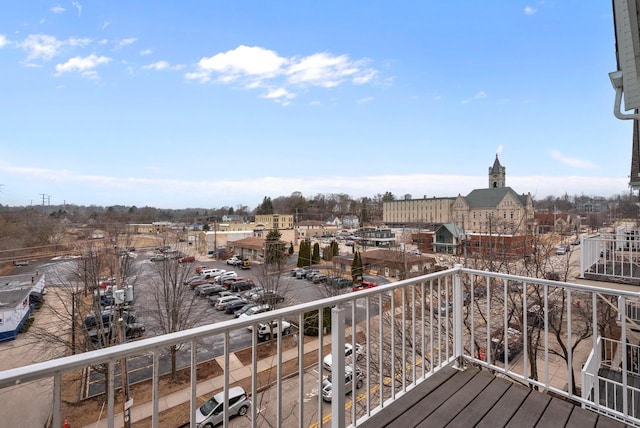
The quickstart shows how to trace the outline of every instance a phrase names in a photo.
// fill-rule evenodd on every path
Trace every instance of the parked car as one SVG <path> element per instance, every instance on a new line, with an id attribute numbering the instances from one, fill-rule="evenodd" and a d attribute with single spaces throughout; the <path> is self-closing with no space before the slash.
<path id="1" fill-rule="evenodd" d="M 242 269 L 246 270 L 251 268 L 251 262 L 247 259 L 245 259 L 242 261 L 241 268 Z"/>
<path id="2" fill-rule="evenodd" d="M 184 285 L 188 285 L 193 281 L 199 280 L 203 278 L 199 275 L 194 275 L 183 281 L 183 282 Z"/>
<path id="3" fill-rule="evenodd" d="M 493 354 L 497 360 L 504 363 L 505 361 L 505 357 L 504 342 L 497 338 L 492 338 L 492 350 Z M 515 357 L 522 351 L 523 345 L 521 341 L 514 341 L 508 343 L 507 348 L 507 356 L 506 358 L 507 362 L 512 362 Z"/>
<path id="4" fill-rule="evenodd" d="M 224 280 L 232 278 L 236 278 L 238 276 L 236 272 L 234 271 L 227 271 L 223 273 L 222 273 L 214 278 L 215 282 L 221 284 L 225 281 Z"/>
<path id="5" fill-rule="evenodd" d="M 235 292 L 239 292 L 248 290 L 252 289 L 255 285 L 252 281 L 244 280 L 242 281 L 238 281 L 232 284 L 230 288 L 231 291 Z"/>
<path id="6" fill-rule="evenodd" d="M 196 415 L 195 420 L 197 428 L 208 427 L 212 427 L 223 422 L 224 418 L 224 390 L 208 400 L 196 410 Z M 248 411 L 251 405 L 251 401 L 249 400 L 246 391 L 241 387 L 231 387 L 228 392 L 228 400 L 227 413 L 230 417 L 237 415 L 244 416 Z"/>
<path id="7" fill-rule="evenodd" d="M 545 273 L 545 279 L 556 281 L 560 281 L 560 275 L 556 272 L 551 272 L 551 271 Z"/>
<path id="8" fill-rule="evenodd" d="M 285 298 L 284 296 L 272 291 L 263 291 L 252 295 L 252 299 L 263 303 L 274 304 L 280 303 L 284 302 Z"/>
<path id="9" fill-rule="evenodd" d="M 327 282 L 328 278 L 329 277 L 325 274 L 318 274 L 314 276 L 312 281 L 315 285 L 316 284 Z"/>
<path id="10" fill-rule="evenodd" d="M 202 285 L 213 284 L 213 279 L 211 278 L 207 279 L 201 278 L 189 282 L 189 284 L 190 288 L 195 290 L 198 287 Z"/>
<path id="11" fill-rule="evenodd" d="M 217 301 L 215 306 L 217 310 L 225 310 L 226 308 L 226 304 L 232 301 L 241 299 L 240 296 L 236 295 L 226 295 L 228 296 L 219 297 Z"/>
<path id="12" fill-rule="evenodd" d="M 252 303 L 245 299 L 237 299 L 239 300 L 228 302 L 225 309 L 225 313 L 230 314 L 235 314 L 236 311 L 251 303 L 252 305 Z"/>
<path id="13" fill-rule="evenodd" d="M 156 262 L 159 261 L 164 261 L 166 260 L 166 256 L 164 254 L 160 253 L 156 254 L 154 254 L 150 259 L 150 261 Z"/>
<path id="14" fill-rule="evenodd" d="M 254 307 L 259 306 L 255 303 L 252 302 L 247 304 L 241 308 L 237 309 L 234 313 L 234 317 L 237 318 L 241 315 L 246 312 L 250 309 Z"/>
<path id="15" fill-rule="evenodd" d="M 227 272 L 223 269 L 214 268 L 210 268 L 208 269 L 204 269 L 200 271 L 200 275 L 207 279 L 209 278 L 213 278 L 220 275 L 225 272 Z"/>
<path id="16" fill-rule="evenodd" d="M 272 310 L 274 308 L 267 304 L 262 304 L 264 305 L 258 305 L 251 308 L 242 313 L 237 317 L 240 318 L 245 318 L 250 317 L 254 315 Z M 253 330 L 253 327 L 251 325 L 247 327 L 249 330 Z"/>
<path id="17" fill-rule="evenodd" d="M 315 269 L 307 269 L 304 273 L 304 278 L 308 280 L 312 280 L 313 276 L 320 273 L 319 270 Z"/>
<path id="18" fill-rule="evenodd" d="M 355 354 L 356 361 L 360 361 L 364 354 L 364 350 L 361 344 L 356 343 L 355 348 L 355 353 L 351 343 L 345 343 L 345 359 L 346 357 L 345 364 L 347 365 L 351 364 L 351 360 Z M 326 370 L 331 371 L 332 361 L 332 355 L 330 354 L 323 359 L 323 366 Z"/>
<path id="19" fill-rule="evenodd" d="M 242 264 L 242 259 L 236 256 L 234 256 L 226 260 L 226 264 L 228 265 L 237 266 Z"/>
<path id="20" fill-rule="evenodd" d="M 333 286 L 337 288 L 343 288 L 352 287 L 353 285 L 353 280 L 345 278 L 339 277 L 333 277 L 328 280 L 328 283 Z"/>
<path id="21" fill-rule="evenodd" d="M 201 271 L 207 269 L 212 269 L 212 267 L 203 266 L 199 266 L 195 268 L 195 272 L 196 274 L 200 274 Z"/>
<path id="22" fill-rule="evenodd" d="M 240 281 L 253 282 L 253 279 L 237 276 L 236 277 L 224 279 L 222 283 L 225 287 L 230 288 L 235 283 Z"/>
<path id="23" fill-rule="evenodd" d="M 263 287 L 256 287 L 252 289 L 244 292 L 242 295 L 245 298 L 254 300 L 253 299 L 253 295 L 265 292 Z"/>
<path id="24" fill-rule="evenodd" d="M 358 283 L 353 286 L 352 291 L 358 291 L 371 288 L 377 287 L 378 285 L 377 283 L 369 281 L 363 281 L 359 283 Z"/>
<path id="25" fill-rule="evenodd" d="M 197 292 L 198 295 L 203 296 L 208 296 L 214 294 L 218 294 L 220 289 L 216 287 L 218 287 L 218 285 L 214 284 L 205 284 L 200 287 L 198 287 Z M 224 290 L 224 287 L 222 287 L 222 290 Z"/>
<path id="26" fill-rule="evenodd" d="M 181 263 L 191 263 L 196 261 L 195 257 L 193 256 L 186 256 L 178 259 L 178 262 Z"/>
<path id="27" fill-rule="evenodd" d="M 262 323 L 258 324 L 256 332 L 259 340 L 271 340 L 271 335 L 273 332 L 274 337 L 277 336 L 279 327 L 277 322 L 279 321 L 275 320 L 270 323 L 270 325 L 267 323 Z M 282 332 L 283 336 L 290 334 L 291 330 L 291 324 L 283 319 L 282 322 Z"/>
<path id="28" fill-rule="evenodd" d="M 218 284 L 210 284 L 212 285 L 207 285 L 200 289 L 200 293 L 198 293 L 202 296 L 210 296 L 217 295 L 219 296 L 221 292 L 226 291 L 226 289 L 222 286 Z"/>
<path id="29" fill-rule="evenodd" d="M 365 377 L 365 372 L 356 366 L 356 372 L 355 381 L 354 381 L 353 370 L 351 366 L 345 366 L 345 393 L 350 393 L 353 388 L 353 384 L 355 383 L 357 390 L 363 386 L 363 382 Z M 323 380 L 322 385 L 322 397 L 323 401 L 330 402 L 332 399 L 332 379 L 333 373 Z"/>
<path id="30" fill-rule="evenodd" d="M 556 249 L 556 255 L 562 255 L 566 254 L 569 250 L 569 248 L 568 246 L 562 245 Z"/>

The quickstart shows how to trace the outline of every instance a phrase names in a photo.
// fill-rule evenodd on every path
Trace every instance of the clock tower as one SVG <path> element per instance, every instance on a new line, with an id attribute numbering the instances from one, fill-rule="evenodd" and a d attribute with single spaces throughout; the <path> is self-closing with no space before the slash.
<path id="1" fill-rule="evenodd" d="M 489 167 L 488 178 L 489 184 L 489 188 L 502 188 L 506 187 L 506 169 L 500 163 L 498 158 L 498 154 L 496 154 L 496 157 L 492 167 Z"/>

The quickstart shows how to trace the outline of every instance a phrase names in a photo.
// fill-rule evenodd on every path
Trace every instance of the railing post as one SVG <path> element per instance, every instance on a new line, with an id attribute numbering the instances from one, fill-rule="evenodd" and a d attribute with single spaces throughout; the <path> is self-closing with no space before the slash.
<path id="1" fill-rule="evenodd" d="M 332 424 L 332 428 L 341 428 L 345 427 L 346 418 L 345 413 L 346 390 L 345 383 L 345 316 L 344 309 L 339 305 L 332 308 L 331 317 L 331 343 L 332 363 L 331 367 L 332 379 L 332 398 L 331 402 Z M 352 329 L 352 334 L 355 334 L 355 329 Z"/>
<path id="2" fill-rule="evenodd" d="M 459 263 L 454 266 L 456 270 L 454 275 L 453 292 L 454 303 L 453 308 L 454 341 L 454 354 L 456 361 L 454 366 L 458 369 L 464 369 L 463 350 L 463 298 L 464 300 L 462 281 L 460 271 L 462 267 Z"/>

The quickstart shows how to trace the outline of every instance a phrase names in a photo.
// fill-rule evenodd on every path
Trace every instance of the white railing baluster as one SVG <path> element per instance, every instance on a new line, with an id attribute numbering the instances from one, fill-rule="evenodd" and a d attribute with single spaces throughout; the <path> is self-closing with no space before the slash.
<path id="1" fill-rule="evenodd" d="M 305 342 L 304 331 L 304 313 L 298 313 L 298 336 L 297 340 L 298 358 L 298 373 L 302 374 L 298 378 L 298 421 L 304 421 L 304 376 L 302 375 L 304 372 L 304 346 Z"/>
<path id="2" fill-rule="evenodd" d="M 454 276 L 453 289 L 453 298 L 454 302 L 453 311 L 454 333 L 454 350 L 453 350 L 455 361 L 456 368 L 464 369 L 463 352 L 464 354 L 463 339 L 463 289 L 460 273 L 456 272 Z M 460 265 L 456 265 L 457 269 L 461 267 Z"/>
<path id="3" fill-rule="evenodd" d="M 332 364 L 331 368 L 332 374 L 331 426 L 334 428 L 344 428 L 345 426 L 345 376 L 345 317 L 344 310 L 339 304 L 331 309 L 331 337 Z"/>
<path id="4" fill-rule="evenodd" d="M 153 428 L 157 428 L 159 421 L 159 401 L 160 397 L 159 390 L 159 375 L 160 353 L 156 348 L 153 353 L 152 368 L 153 372 L 152 391 L 153 408 L 152 413 L 152 422 Z M 190 404 L 190 420 L 192 425 L 195 425 L 195 414 L 197 407 L 197 393 L 196 389 L 197 383 L 197 360 L 194 354 L 195 352 L 196 340 L 191 340 L 191 369 L 190 392 L 191 397 Z"/>
<path id="5" fill-rule="evenodd" d="M 52 411 L 53 415 L 53 426 L 58 427 L 62 426 L 61 413 L 61 396 L 62 380 L 62 376 L 61 372 L 55 372 L 53 378 L 53 407 Z"/>

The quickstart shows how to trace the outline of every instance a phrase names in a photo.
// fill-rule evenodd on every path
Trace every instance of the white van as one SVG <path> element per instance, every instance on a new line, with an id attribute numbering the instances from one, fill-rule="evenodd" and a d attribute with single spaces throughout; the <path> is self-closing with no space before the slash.
<path id="1" fill-rule="evenodd" d="M 212 278 L 216 276 L 218 276 L 225 272 L 227 272 L 223 269 L 216 268 L 213 268 L 209 269 L 205 269 L 200 272 L 200 276 L 206 279 Z"/>
<path id="2" fill-rule="evenodd" d="M 224 415 L 223 412 L 224 390 L 208 400 L 196 410 L 196 426 L 199 428 L 207 426 L 213 426 L 222 423 Z M 251 404 L 246 392 L 242 387 L 233 387 L 228 390 L 229 404 L 227 411 L 229 417 L 237 415 L 244 416 L 247 412 Z"/>

